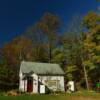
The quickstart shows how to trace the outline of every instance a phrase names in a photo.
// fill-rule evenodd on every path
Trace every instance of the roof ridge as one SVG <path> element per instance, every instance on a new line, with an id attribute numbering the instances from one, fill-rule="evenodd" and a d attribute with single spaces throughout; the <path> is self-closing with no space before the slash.
<path id="1" fill-rule="evenodd" d="M 47 63 L 43 62 L 37 62 L 27 61 L 23 61 L 20 63 L 30 63 L 41 64 L 53 64 L 60 65 L 56 63 L 49 63 L 45 62 Z"/>

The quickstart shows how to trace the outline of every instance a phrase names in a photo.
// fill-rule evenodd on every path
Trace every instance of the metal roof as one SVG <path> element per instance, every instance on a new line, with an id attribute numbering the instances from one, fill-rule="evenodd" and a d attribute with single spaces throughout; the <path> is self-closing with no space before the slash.
<path id="1" fill-rule="evenodd" d="M 22 61 L 21 64 L 20 69 L 22 73 L 28 73 L 33 72 L 37 74 L 40 74 L 45 75 L 43 74 L 48 75 L 64 75 L 64 72 L 58 64 L 46 63 L 42 63 L 30 62 Z"/>

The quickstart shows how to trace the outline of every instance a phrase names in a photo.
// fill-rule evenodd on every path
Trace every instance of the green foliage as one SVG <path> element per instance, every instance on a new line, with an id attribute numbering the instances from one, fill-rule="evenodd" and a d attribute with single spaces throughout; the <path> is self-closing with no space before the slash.
<path id="1" fill-rule="evenodd" d="M 88 74 L 88 78 L 92 80 L 93 83 L 96 83 L 94 82 L 100 79 L 100 77 L 97 76 L 100 76 L 99 70 L 100 62 L 100 47 L 99 49 L 100 43 L 100 15 L 97 14 L 93 12 L 92 12 L 90 13 L 85 17 L 83 23 L 84 21 L 84 26 L 87 28 L 88 32 L 86 35 L 86 38 L 84 40 L 84 50 L 86 58 L 85 56 L 84 61 L 84 63 L 87 69 Z"/>
<path id="2" fill-rule="evenodd" d="M 95 69 L 96 66 L 89 60 L 85 61 L 84 60 L 84 64 L 87 70 L 90 71 L 94 69 Z"/>
<path id="3" fill-rule="evenodd" d="M 17 86 L 15 78 L 16 77 L 14 72 L 8 67 L 6 63 L 2 63 L 1 65 L 0 63 L 0 91 L 6 91 L 12 88 L 16 88 Z"/>
<path id="4" fill-rule="evenodd" d="M 77 66 L 73 65 L 72 66 L 68 66 L 65 68 L 66 78 L 69 80 L 73 80 L 74 79 L 75 81 L 74 73 L 78 70 Z"/>

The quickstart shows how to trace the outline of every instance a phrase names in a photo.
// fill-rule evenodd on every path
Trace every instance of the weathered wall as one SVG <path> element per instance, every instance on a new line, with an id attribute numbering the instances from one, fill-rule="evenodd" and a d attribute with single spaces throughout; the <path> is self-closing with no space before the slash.
<path id="1" fill-rule="evenodd" d="M 39 91 L 38 86 L 38 80 L 45 85 L 50 89 L 54 90 L 58 91 L 56 90 L 65 91 L 64 86 L 64 76 L 38 76 L 35 74 L 32 75 L 33 79 L 33 93 L 38 93 L 38 89 Z M 21 90 L 23 92 L 27 92 L 27 80 L 22 80 L 23 78 L 23 76 L 21 72 L 20 71 L 19 78 L 20 76 L 19 83 L 19 90 Z M 47 81 L 58 81 L 56 82 L 57 84 L 53 86 L 52 87 L 47 84 Z"/>
<path id="2" fill-rule="evenodd" d="M 33 93 L 38 93 L 38 76 L 35 74 L 32 75 L 33 79 Z"/>
<path id="3" fill-rule="evenodd" d="M 19 90 L 23 92 L 27 92 L 27 80 L 23 80 L 23 76 L 21 72 L 20 71 L 19 78 Z"/>
<path id="4" fill-rule="evenodd" d="M 64 88 L 64 76 L 39 76 L 39 82 L 40 80 L 43 84 L 48 86 L 48 87 L 49 89 L 56 90 L 65 91 Z M 47 85 L 49 84 L 45 83 L 48 81 L 52 81 L 55 80 L 53 81 L 57 80 L 57 82 L 56 86 L 53 86 L 51 87 Z"/>

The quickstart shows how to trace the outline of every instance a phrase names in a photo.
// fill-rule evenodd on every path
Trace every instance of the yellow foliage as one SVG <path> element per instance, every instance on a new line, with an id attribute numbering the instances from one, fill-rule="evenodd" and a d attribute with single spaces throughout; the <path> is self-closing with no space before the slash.
<path id="1" fill-rule="evenodd" d="M 95 63 L 99 63 L 100 65 L 100 56 L 98 55 L 99 56 L 95 55 L 93 56 L 93 60 Z"/>
<path id="2" fill-rule="evenodd" d="M 98 51 L 100 51 L 100 45 L 99 45 L 94 48 Z"/>

